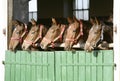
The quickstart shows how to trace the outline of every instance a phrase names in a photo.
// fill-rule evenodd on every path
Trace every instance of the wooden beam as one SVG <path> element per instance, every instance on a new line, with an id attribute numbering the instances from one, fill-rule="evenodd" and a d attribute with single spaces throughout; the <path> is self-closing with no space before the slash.
<path id="1" fill-rule="evenodd" d="M 9 44 L 10 37 L 11 39 L 12 31 L 12 23 L 11 22 L 13 18 L 13 0 L 8 0 L 8 28 L 7 29 L 8 33 L 7 37 L 8 35 L 7 40 L 8 38 L 7 45 Z"/>
<path id="2" fill-rule="evenodd" d="M 114 0 L 113 14 L 114 30 L 114 61 L 116 65 L 114 72 L 114 81 L 120 81 L 120 0 Z"/>

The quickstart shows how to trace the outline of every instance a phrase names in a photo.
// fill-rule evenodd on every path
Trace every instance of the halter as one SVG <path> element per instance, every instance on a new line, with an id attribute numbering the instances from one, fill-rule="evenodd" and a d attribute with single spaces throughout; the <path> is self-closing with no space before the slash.
<path id="1" fill-rule="evenodd" d="M 80 37 L 81 36 L 83 35 L 83 24 L 81 20 L 79 21 L 80 25 L 80 31 L 77 37 L 73 39 L 66 39 L 66 41 L 70 41 L 71 42 L 76 43 L 77 41 Z"/>
<path id="2" fill-rule="evenodd" d="M 24 40 L 24 42 L 31 45 L 32 44 L 34 43 L 32 41 L 28 41 Z"/>
<path id="3" fill-rule="evenodd" d="M 39 25 L 40 29 L 39 28 L 40 33 L 36 39 L 37 40 L 33 41 L 24 40 L 24 42 L 33 46 L 34 46 L 35 42 L 39 39 L 42 38 L 42 29 L 43 29 L 42 25 Z"/>
<path id="4" fill-rule="evenodd" d="M 23 34 L 19 37 L 18 38 L 14 37 L 11 37 L 11 40 L 17 40 L 21 43 L 22 43 L 22 39 L 24 35 L 28 32 L 27 29 L 27 25 L 25 24 L 24 23 L 25 27 Z M 16 28 L 15 27 L 15 29 L 16 29 Z"/>
<path id="5" fill-rule="evenodd" d="M 60 36 L 58 36 L 52 41 L 44 37 L 43 40 L 48 41 L 49 44 L 53 46 L 51 47 L 54 48 L 55 44 L 54 44 L 59 38 L 61 42 L 62 40 L 62 36 L 65 30 L 65 25 L 62 25 L 62 29 L 60 34 L 58 35 Z"/>
<path id="6" fill-rule="evenodd" d="M 100 38 L 98 38 L 95 44 L 95 48 L 98 42 L 99 43 L 102 39 L 103 41 L 103 31 L 104 27 L 102 27 L 101 34 L 100 33 Z M 86 41 L 86 45 L 91 45 L 91 43 L 87 42 Z M 93 42 L 94 42 L 94 41 L 93 40 Z"/>

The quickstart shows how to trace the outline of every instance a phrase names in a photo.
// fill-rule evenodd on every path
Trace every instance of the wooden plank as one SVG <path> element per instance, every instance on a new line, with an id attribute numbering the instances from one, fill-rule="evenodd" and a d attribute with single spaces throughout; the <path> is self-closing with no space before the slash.
<path id="1" fill-rule="evenodd" d="M 85 65 L 83 64 L 86 64 L 86 56 L 87 54 L 83 51 L 79 51 L 79 66 L 80 64 L 79 69 L 79 73 L 78 71 L 79 77 L 78 75 L 79 79 L 78 81 L 82 81 L 80 80 L 85 81 L 86 81 L 86 75 L 87 77 L 86 73 L 87 75 L 86 70 L 87 70 Z M 87 59 L 89 59 L 88 57 Z M 89 71 L 89 68 L 88 69 Z"/>
<path id="2" fill-rule="evenodd" d="M 8 25 L 7 32 L 8 30 L 7 36 L 8 37 L 7 40 L 8 38 L 7 43 L 8 45 L 10 41 L 9 41 L 11 37 L 12 33 L 12 21 L 11 23 L 13 16 L 13 0 L 8 0 Z"/>
<path id="3" fill-rule="evenodd" d="M 88 64 L 86 67 L 86 73 L 85 71 L 86 75 L 85 74 L 86 78 L 85 76 L 86 80 L 87 81 L 91 81 L 91 67 L 89 65 L 91 62 L 91 53 L 87 53 L 86 51 L 86 59 L 85 57 L 86 61 L 85 60 L 86 64 Z"/>
<path id="4" fill-rule="evenodd" d="M 96 78 L 97 76 L 97 81 L 103 81 L 103 66 L 97 66 L 97 75 Z M 97 58 L 97 62 L 98 64 L 102 64 L 103 62 L 103 55 L 101 50 L 98 54 Z"/>
<path id="5" fill-rule="evenodd" d="M 72 59 L 73 55 L 71 51 L 68 51 L 66 52 L 67 56 L 67 67 L 66 65 L 67 69 L 67 81 L 73 81 L 73 67 L 75 67 L 71 64 L 73 64 L 73 57 Z"/>
<path id="6" fill-rule="evenodd" d="M 17 50 L 16 57 L 16 67 L 15 71 L 16 69 L 15 74 L 15 81 L 21 81 L 21 67 L 20 63 L 21 59 L 21 53 L 18 51 Z"/>
<path id="7" fill-rule="evenodd" d="M 79 73 L 78 75 L 79 70 L 79 66 L 74 66 L 74 70 L 72 71 L 74 71 L 73 75 L 74 73 L 73 77 L 73 81 L 79 81 Z M 78 50 L 73 56 L 73 64 L 78 64 L 79 62 L 79 54 L 81 54 Z"/>
<path id="8" fill-rule="evenodd" d="M 66 52 L 62 52 L 62 51 L 58 54 L 60 54 L 60 57 L 59 57 L 61 61 L 60 62 L 61 66 L 60 64 L 61 70 L 61 79 L 59 80 L 63 81 L 67 81 L 67 66 L 61 64 L 67 64 L 67 56 Z"/>
<path id="9" fill-rule="evenodd" d="M 14 64 L 16 61 L 15 57 L 16 59 L 16 54 L 14 52 L 10 52 L 10 56 L 12 57 L 8 57 L 11 59 L 9 62 L 13 63 L 9 65 L 11 65 L 11 71 L 10 69 L 11 73 L 10 71 L 11 75 L 10 73 L 11 77 L 10 80 L 13 81 L 15 81 L 15 66 L 17 65 Z"/>
<path id="10" fill-rule="evenodd" d="M 25 77 L 26 75 L 26 81 L 31 81 L 31 76 L 32 78 L 31 73 L 32 75 L 31 69 L 31 65 L 28 64 L 31 63 L 31 54 L 29 52 L 25 52 L 26 56 L 26 72 Z"/>
<path id="11" fill-rule="evenodd" d="M 36 62 L 37 55 L 36 57 L 36 52 L 34 51 L 35 52 L 31 52 L 31 64 L 32 62 L 31 71 L 31 81 L 36 81 L 36 71 L 37 73 L 36 69 L 36 64 L 35 66 Z"/>
<path id="12" fill-rule="evenodd" d="M 56 81 L 58 81 L 56 80 L 62 81 L 61 78 L 61 61 L 62 57 L 61 59 L 62 52 L 58 51 L 60 52 L 55 51 L 55 66 L 56 72 L 55 70 L 55 75 L 56 79 L 55 77 Z M 65 71 L 65 73 L 66 73 L 66 72 Z M 66 75 L 65 74 L 65 76 L 66 76 Z M 63 79 L 63 81 L 64 81 L 64 80 Z"/>
<path id="13" fill-rule="evenodd" d="M 42 76 L 43 72 L 42 69 L 43 71 L 43 66 L 40 66 L 40 65 L 36 67 L 37 71 L 36 81 L 37 79 L 37 81 L 41 81 L 43 78 L 43 74 Z M 42 58 L 43 52 L 37 52 L 37 56 L 36 61 L 37 64 L 42 64 L 42 62 L 43 56 Z"/>
<path id="14" fill-rule="evenodd" d="M 46 81 L 48 80 L 48 66 L 45 64 L 48 64 L 48 52 L 44 52 L 43 57 L 43 80 Z"/>
<path id="15" fill-rule="evenodd" d="M 49 52 L 48 57 L 48 65 L 49 63 L 48 70 L 48 80 L 51 81 L 55 81 L 55 67 L 54 62 L 55 64 L 54 60 L 55 62 L 54 56 L 54 52 Z"/>
<path id="16" fill-rule="evenodd" d="M 103 68 L 103 81 L 113 81 L 114 77 L 113 79 L 113 67 L 115 66 L 112 66 L 113 62 L 113 51 L 109 51 L 105 50 L 107 51 L 103 51 L 103 55 L 104 55 L 103 59 L 103 63 L 110 64 L 112 65 L 105 65 Z M 109 55 L 109 59 L 108 57 Z M 109 77 L 109 78 L 108 79 L 108 77 Z"/>
<path id="17" fill-rule="evenodd" d="M 97 81 L 97 67 L 98 66 L 95 65 L 91 66 L 91 81 Z M 93 51 L 91 54 L 91 63 L 93 64 L 97 64 L 98 51 Z"/>
<path id="18" fill-rule="evenodd" d="M 26 78 L 29 78 L 25 76 L 29 73 L 26 72 L 26 61 L 27 55 L 25 51 L 19 51 L 21 55 L 21 60 L 20 58 L 21 62 L 20 60 L 21 66 L 20 65 L 21 71 L 20 75 L 21 73 L 20 77 L 21 75 L 21 81 L 26 81 Z"/>
<path id="19" fill-rule="evenodd" d="M 11 79 L 11 65 L 10 64 L 6 64 L 11 61 L 11 52 L 10 51 L 6 51 L 5 56 L 5 81 L 10 81 Z"/>

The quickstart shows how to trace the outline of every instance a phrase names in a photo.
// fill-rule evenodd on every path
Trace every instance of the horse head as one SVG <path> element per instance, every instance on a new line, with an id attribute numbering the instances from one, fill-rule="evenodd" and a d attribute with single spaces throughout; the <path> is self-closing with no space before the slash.
<path id="1" fill-rule="evenodd" d="M 96 18 L 94 19 L 96 20 L 91 19 L 93 20 L 91 21 L 93 25 L 90 30 L 89 33 L 87 40 L 85 44 L 85 48 L 84 46 L 85 51 L 88 51 L 89 52 L 93 50 L 96 46 L 99 41 L 102 37 L 102 32 L 103 34 L 102 30 L 103 32 L 102 27 L 102 25 L 100 24 Z"/>
<path id="2" fill-rule="evenodd" d="M 23 23 L 18 20 L 14 20 L 13 19 L 12 24 L 14 27 L 13 31 L 12 36 L 9 43 L 9 50 L 21 49 L 21 45 L 18 44 L 22 44 L 22 38 L 25 36 L 26 32 L 26 25 L 23 24 L 25 23 Z M 18 47 L 20 48 L 17 48 Z"/>
<path id="3" fill-rule="evenodd" d="M 52 25 L 49 29 L 47 33 L 43 39 L 40 44 L 40 47 L 45 50 L 47 49 L 49 45 L 53 45 L 51 46 L 54 47 L 54 43 L 60 41 L 57 39 L 61 39 L 65 29 L 65 25 L 61 24 L 54 18 L 52 18 Z"/>
<path id="4" fill-rule="evenodd" d="M 72 18 L 68 18 L 69 26 L 67 30 L 65 42 L 65 46 L 64 49 L 67 50 L 71 50 L 73 45 L 77 43 L 79 38 L 81 38 L 79 37 L 83 35 L 83 30 L 82 26 L 83 28 L 82 22 L 78 20 L 74 17 Z"/>

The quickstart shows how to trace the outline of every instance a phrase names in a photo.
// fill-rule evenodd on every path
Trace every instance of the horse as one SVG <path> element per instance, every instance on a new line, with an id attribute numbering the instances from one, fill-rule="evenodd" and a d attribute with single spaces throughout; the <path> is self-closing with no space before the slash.
<path id="1" fill-rule="evenodd" d="M 60 43 L 60 42 L 63 42 L 63 40 L 62 39 L 66 38 L 64 37 L 64 32 L 66 30 L 66 25 L 65 24 L 61 24 L 60 21 L 57 19 L 56 18 L 52 18 L 52 24 L 51 27 L 49 29 L 46 35 L 45 36 L 42 41 L 41 41 L 40 46 L 42 49 L 44 49 L 44 50 L 48 50 L 48 48 L 51 45 L 53 49 L 55 45 L 55 43 Z M 61 39 L 59 40 L 59 39 Z M 60 41 L 61 40 L 61 41 Z"/>
<path id="2" fill-rule="evenodd" d="M 39 50 L 37 49 L 36 48 L 34 45 L 36 42 L 41 41 L 43 36 L 46 34 L 47 30 L 47 29 L 44 25 L 40 24 L 36 24 L 38 23 L 33 19 L 31 19 L 31 22 L 32 26 L 28 34 L 23 42 L 22 47 L 23 50 Z"/>
<path id="3" fill-rule="evenodd" d="M 72 46 L 76 44 L 76 43 L 80 43 L 81 45 L 82 50 L 84 48 L 82 44 L 83 42 L 85 45 L 85 41 L 87 38 L 88 33 L 87 33 L 90 28 L 90 23 L 88 24 L 88 22 L 81 20 L 80 21 L 78 20 L 74 17 L 69 17 L 65 20 L 67 20 L 67 23 L 60 23 L 54 18 L 52 18 L 53 25 L 50 27 L 46 35 L 43 39 L 41 43 L 40 44 L 41 48 L 46 50 L 48 47 L 64 47 L 64 50 L 72 50 Z M 62 42 L 59 41 L 59 39 L 60 39 L 63 38 Z M 85 36 L 83 38 L 83 34 L 84 32 Z M 86 23 L 87 25 L 85 25 Z M 61 44 L 58 44 L 59 43 Z"/>
<path id="4" fill-rule="evenodd" d="M 89 33 L 89 35 L 85 44 L 85 48 L 84 46 L 85 51 L 91 52 L 93 49 L 108 49 L 105 47 L 109 44 L 107 43 L 112 43 L 113 41 L 113 27 L 110 23 L 110 25 L 105 23 L 104 22 L 100 20 L 98 21 L 96 17 L 93 24 L 93 25 L 90 30 Z"/>
<path id="5" fill-rule="evenodd" d="M 69 26 L 67 30 L 67 33 L 65 41 L 65 45 L 64 49 L 67 50 L 71 50 L 75 47 L 72 47 L 77 44 L 79 44 L 79 48 L 82 49 L 84 49 L 85 42 L 87 39 L 89 29 L 90 31 L 91 23 L 89 21 L 79 20 L 74 16 L 72 17 L 74 18 L 70 18 L 68 17 Z"/>
<path id="6" fill-rule="evenodd" d="M 14 20 L 13 19 L 12 24 L 14 27 L 13 31 L 9 44 L 9 50 L 13 51 L 17 50 L 21 50 L 22 38 L 23 40 L 25 36 L 27 31 L 27 27 L 26 24 L 25 24 L 18 20 Z"/>

